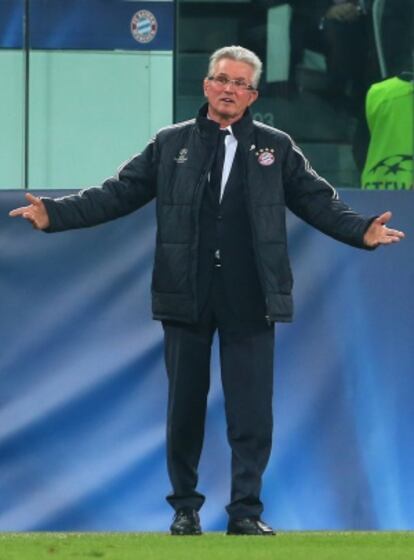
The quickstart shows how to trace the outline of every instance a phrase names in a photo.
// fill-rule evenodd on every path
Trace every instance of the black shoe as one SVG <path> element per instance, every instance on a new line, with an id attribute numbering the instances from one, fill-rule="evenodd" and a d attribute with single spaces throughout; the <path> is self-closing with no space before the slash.
<path id="1" fill-rule="evenodd" d="M 258 517 L 249 517 L 251 518 L 234 519 L 230 519 L 227 529 L 227 535 L 259 535 L 266 536 L 275 535 L 275 533 L 271 527 L 265 523 Z"/>
<path id="2" fill-rule="evenodd" d="M 202 534 L 198 512 L 194 509 L 181 509 L 176 512 L 174 517 L 173 522 L 170 528 L 171 535 L 200 535 Z"/>

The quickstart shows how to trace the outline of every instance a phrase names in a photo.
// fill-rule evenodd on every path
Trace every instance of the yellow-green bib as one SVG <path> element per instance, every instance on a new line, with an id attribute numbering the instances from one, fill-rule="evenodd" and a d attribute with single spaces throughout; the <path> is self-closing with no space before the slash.
<path id="1" fill-rule="evenodd" d="M 409 190 L 414 189 L 414 164 L 413 160 L 414 148 L 414 84 L 395 77 L 372 85 L 368 92 L 366 102 L 366 115 L 371 136 L 368 153 L 361 180 L 362 188 L 370 190 Z"/>

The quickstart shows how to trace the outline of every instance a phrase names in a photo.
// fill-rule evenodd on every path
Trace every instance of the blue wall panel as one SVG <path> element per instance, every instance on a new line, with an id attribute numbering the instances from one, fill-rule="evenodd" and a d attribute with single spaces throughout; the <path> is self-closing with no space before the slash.
<path id="1" fill-rule="evenodd" d="M 160 1 L 115 0 L 31 0 L 29 7 L 30 24 L 29 39 L 30 48 L 36 49 L 129 50 L 172 50 L 174 31 L 174 4 L 172 0 Z M 22 0 L 0 0 L 0 48 L 22 48 L 23 44 L 22 32 L 24 8 Z"/>
<path id="2" fill-rule="evenodd" d="M 149 291 L 155 232 L 153 204 L 121 220 L 86 230 L 47 235 L 34 231 L 24 221 L 7 219 L 7 211 L 23 202 L 22 191 L 0 192 L 0 296 L 0 530 L 167 530 L 172 513 L 163 499 L 169 488 L 164 462 L 166 380 L 163 367 L 161 326 L 150 318 Z M 275 443 L 264 485 L 265 519 L 280 529 L 412 529 L 414 522 L 414 491 L 411 478 L 414 467 L 412 439 L 414 383 L 413 375 L 414 260 L 411 193 L 343 191 L 341 196 L 356 209 L 368 215 L 392 209 L 396 226 L 407 231 L 407 239 L 398 245 L 371 252 L 358 251 L 328 238 L 289 216 L 290 249 L 295 277 L 296 316 L 293 325 L 279 325 L 276 330 Z M 224 508 L 229 496 L 230 453 L 227 447 L 217 354 L 215 350 L 206 440 L 200 468 L 200 489 L 208 495 L 201 515 L 205 530 L 222 530 L 225 526 Z"/>

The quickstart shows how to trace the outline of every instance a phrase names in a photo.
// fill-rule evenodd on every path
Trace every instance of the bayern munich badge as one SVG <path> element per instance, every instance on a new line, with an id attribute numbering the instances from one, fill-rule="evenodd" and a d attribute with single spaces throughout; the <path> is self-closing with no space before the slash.
<path id="1" fill-rule="evenodd" d="M 275 161 L 274 149 L 264 148 L 266 149 L 261 149 L 256 152 L 256 156 L 258 156 L 258 163 L 264 166 L 268 166 L 272 165 Z"/>
<path id="2" fill-rule="evenodd" d="M 158 23 L 153 13 L 147 10 L 141 10 L 136 12 L 132 18 L 130 26 L 132 35 L 136 41 L 142 44 L 146 44 L 152 41 L 156 35 L 158 30 Z"/>

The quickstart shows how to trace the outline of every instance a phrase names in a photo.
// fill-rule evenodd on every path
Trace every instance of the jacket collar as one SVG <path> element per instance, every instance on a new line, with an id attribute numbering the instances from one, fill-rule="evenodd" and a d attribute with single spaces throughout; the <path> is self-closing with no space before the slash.
<path id="1" fill-rule="evenodd" d="M 197 126 L 202 137 L 210 141 L 215 142 L 220 128 L 218 123 L 212 120 L 207 118 L 208 105 L 206 102 L 200 109 L 196 120 Z M 253 130 L 253 122 L 250 111 L 247 108 L 242 118 L 235 122 L 231 126 L 232 132 L 238 141 L 241 141 L 249 136 L 249 135 Z"/>

